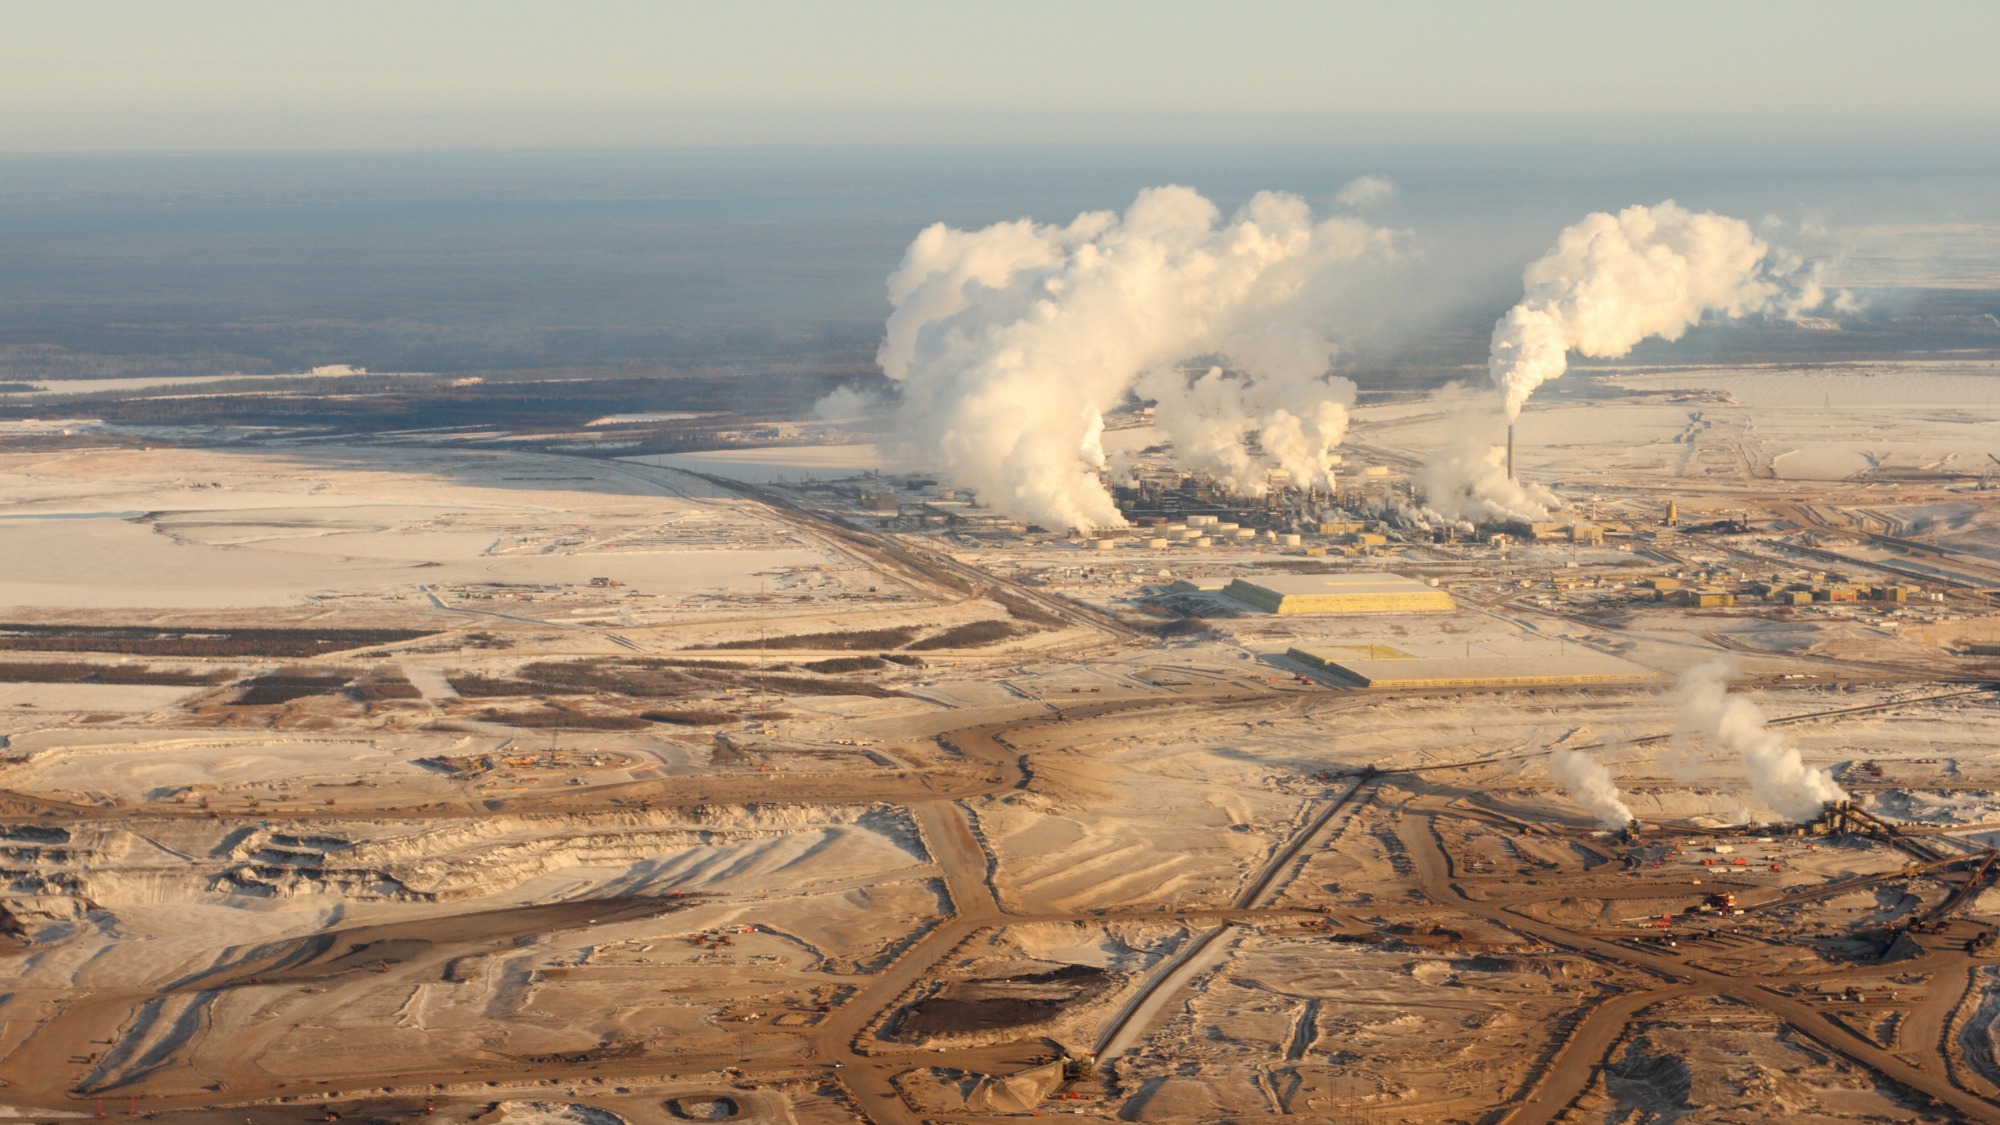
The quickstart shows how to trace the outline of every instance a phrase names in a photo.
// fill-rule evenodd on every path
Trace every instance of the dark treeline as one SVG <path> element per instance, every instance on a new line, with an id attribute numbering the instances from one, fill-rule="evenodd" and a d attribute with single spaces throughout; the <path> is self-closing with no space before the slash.
<path id="1" fill-rule="evenodd" d="M 743 717 L 733 712 L 697 709 L 674 709 L 670 710 L 655 710 L 643 712 L 640 717 L 654 723 L 685 726 L 715 726 L 733 724 Z"/>
<path id="2" fill-rule="evenodd" d="M 725 691 L 764 690 L 793 695 L 858 695 L 887 698 L 901 693 L 865 681 L 779 673 L 791 671 L 790 665 L 761 668 L 745 665 L 703 667 L 694 661 L 674 663 L 662 659 L 529 662 L 507 677 L 460 671 L 447 676 L 453 688 L 466 698 L 487 698 L 614 695 L 635 699 L 670 699 L 705 696 Z M 884 666 L 878 658 L 859 658 L 873 668 Z"/>
<path id="3" fill-rule="evenodd" d="M 233 706 L 268 706 L 281 704 L 305 697 L 334 694 L 344 691 L 353 676 L 352 671 L 336 669 L 315 671 L 290 671 L 261 675 L 248 681 L 233 702 Z"/>
<path id="4" fill-rule="evenodd" d="M 541 709 L 525 711 L 507 711 L 488 709 L 474 716 L 477 720 L 530 729 L 560 729 L 625 731 L 643 729 L 649 725 L 647 720 L 634 716 L 590 713 L 552 703 Z"/>
<path id="5" fill-rule="evenodd" d="M 791 635 L 730 641 L 691 647 L 719 650 L 800 649 L 850 650 L 896 648 L 906 645 L 917 635 L 915 627 L 893 627 L 880 629 Z"/>
<path id="6" fill-rule="evenodd" d="M 1022 630 L 1004 621 L 984 620 L 954 626 L 929 637 L 903 646 L 910 651 L 927 651 L 943 649 L 974 647 L 995 643 L 1018 635 Z"/>
<path id="7" fill-rule="evenodd" d="M 1010 616 L 1033 625 L 1057 628 L 1066 627 L 1069 623 L 1059 616 L 1040 607 L 1027 598 L 1003 589 L 995 589 L 987 592 L 986 597 L 1004 608 Z"/>
<path id="8" fill-rule="evenodd" d="M 371 669 L 296 667 L 263 674 L 246 681 L 232 706 L 272 706 L 312 696 L 341 695 L 365 703 L 404 699 L 422 699 L 422 694 L 397 668 L 385 666 Z"/>
<path id="9" fill-rule="evenodd" d="M 95 683 L 125 685 L 177 686 L 204 686 L 227 682 L 236 675 L 232 670 L 185 670 L 163 669 L 140 665 L 110 665 L 71 661 L 53 662 L 0 662 L 0 682 L 35 683 Z"/>
<path id="10" fill-rule="evenodd" d="M 900 649 L 918 651 L 981 646 L 1033 631 L 998 620 L 986 620 L 949 627 L 923 639 L 916 639 L 919 629 L 907 626 L 870 630 L 788 635 L 766 638 L 734 640 L 693 647 L 717 650 L 804 649 L 839 650 Z M 1061 624 L 1060 620 L 1037 609 L 1024 599 L 1007 597 L 1007 609 L 1015 615 L 1034 622 Z M 895 659 L 885 652 L 876 659 Z M 806 664 L 808 670 L 820 670 L 815 664 Z"/>
<path id="11" fill-rule="evenodd" d="M 539 662 L 523 665 L 511 676 L 492 676 L 474 673 L 452 673 L 447 678 L 458 694 L 469 698 L 492 697 L 611 694 L 634 698 L 675 698 L 708 690 L 718 683 L 727 684 L 733 681 L 731 673 L 705 669 L 681 670 L 649 662 L 580 661 L 574 662 Z"/>
<path id="12" fill-rule="evenodd" d="M 857 656 L 834 658 L 804 663 L 800 667 L 806 671 L 822 674 L 841 674 L 882 669 L 888 666 L 888 662 L 878 656 Z"/>
<path id="13" fill-rule="evenodd" d="M 93 626 L 54 624 L 0 623 L 0 650 L 105 653 L 158 657 L 232 658 L 241 657 L 303 657 L 411 640 L 433 635 L 431 630 L 375 629 L 308 629 L 212 627 L 163 628 L 132 626 Z"/>

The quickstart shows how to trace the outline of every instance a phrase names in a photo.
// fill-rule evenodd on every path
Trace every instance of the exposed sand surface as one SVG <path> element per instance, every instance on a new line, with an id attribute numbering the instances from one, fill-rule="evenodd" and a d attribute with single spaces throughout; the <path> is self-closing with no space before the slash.
<path id="1" fill-rule="evenodd" d="M 357 460 L 317 450 L 294 457 L 180 453 L 156 476 L 146 466 L 164 457 L 129 452 L 7 457 L 0 498 L 12 563 L 0 578 L 0 605 L 45 609 L 284 607 L 325 599 L 411 599 L 438 587 L 574 585 L 604 576 L 655 598 L 706 592 L 755 592 L 758 573 L 826 564 L 827 554 L 691 477 L 654 489 L 610 469 L 567 459 L 451 457 L 404 450 Z"/>
<path id="2" fill-rule="evenodd" d="M 876 445 L 864 443 L 839 445 L 779 446 L 685 454 L 636 455 L 621 460 L 716 475 L 756 483 L 850 478 L 890 467 L 890 456 Z"/>
<path id="3" fill-rule="evenodd" d="M 2000 696 L 2000 491 L 1984 487 L 2000 375 L 1947 362 L 1862 368 L 1575 371 L 1519 425 L 1523 472 L 1564 486 L 1563 523 L 1453 538 L 1373 518 L 1365 533 L 1261 526 L 1204 548 L 1027 531 L 894 470 L 875 446 L 772 444 L 721 454 L 614 460 L 384 442 L 0 451 L 0 970 L 0 1115 L 30 1120 L 133 1111 L 192 1125 L 332 1120 L 581 1125 L 683 1121 L 973 1123 L 1060 1112 L 1103 1121 L 1556 1121 L 2000 1119 L 1992 933 L 2000 918 Z M 1359 689 L 1287 654 L 1297 646 L 1525 665 L 1599 652 L 1658 675 L 1653 684 Z M 1452 613 L 1276 617 L 1216 594 L 1231 576 L 1392 570 L 1451 593 Z M 1450 396 L 1357 409 L 1343 503 L 1386 512 L 1458 404 Z M 1765 760 L 1703 726 L 1673 682 L 1721 658 L 1736 732 L 1846 795 L 1822 815 L 1785 817 Z M 1636 825 L 1625 831 L 1561 765 L 1553 747 L 1595 762 Z M 1137 454 L 1151 430 L 1112 429 L 1110 445 Z"/>

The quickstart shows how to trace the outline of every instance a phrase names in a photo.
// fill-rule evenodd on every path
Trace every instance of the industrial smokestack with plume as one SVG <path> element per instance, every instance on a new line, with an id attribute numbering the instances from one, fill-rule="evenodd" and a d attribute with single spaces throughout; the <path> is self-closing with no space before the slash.
<path id="1" fill-rule="evenodd" d="M 888 284 L 893 309 L 878 357 L 885 374 L 901 386 L 900 416 L 910 460 L 931 466 L 1005 514 L 1053 529 L 1091 529 L 1125 523 L 1099 477 L 1109 463 L 1102 443 L 1103 417 L 1135 395 L 1158 400 L 1155 424 L 1188 467 L 1208 469 L 1244 492 L 1260 492 L 1269 469 L 1282 468 L 1300 485 L 1331 484 L 1334 447 L 1343 439 L 1354 387 L 1328 374 L 1334 347 L 1298 320 L 1292 305 L 1310 283 L 1333 267 L 1393 256 L 1393 235 L 1350 216 L 1316 219 L 1302 199 L 1262 192 L 1226 221 L 1211 202 L 1185 186 L 1143 190 L 1124 214 L 1090 212 L 1061 227 L 1020 220 L 969 232 L 937 224 L 919 234 Z M 1228 365 L 1191 379 L 1177 365 L 1200 356 L 1225 356 Z M 1387 184 L 1370 181 L 1363 202 L 1379 198 Z"/>
<path id="2" fill-rule="evenodd" d="M 1601 826 L 1615 829 L 1630 826 L 1634 817 L 1602 761 L 1588 750 L 1557 744 L 1551 748 L 1548 763 L 1549 773 L 1563 788 L 1569 797 L 1593 816 Z"/>
<path id="3" fill-rule="evenodd" d="M 1725 680 L 1733 669 L 1727 660 L 1717 660 L 1691 668 L 1681 676 L 1676 691 L 1679 715 L 1676 743 L 1689 736 L 1703 739 L 1739 756 L 1746 769 L 1755 798 L 1791 822 L 1809 822 L 1831 803 L 1849 798 L 1825 770 L 1808 769 L 1796 748 L 1789 745 L 1781 735 L 1769 729 L 1765 713 L 1752 702 L 1729 694 Z"/>
<path id="4" fill-rule="evenodd" d="M 1596 212 L 1561 233 L 1554 248 L 1524 271 L 1525 298 L 1497 322 L 1490 342 L 1489 375 L 1502 394 L 1505 413 L 1512 422 L 1536 387 L 1565 373 L 1569 351 L 1593 358 L 1619 358 L 1650 336 L 1675 341 L 1710 312 L 1733 317 L 1777 310 L 1793 316 L 1807 311 L 1790 277 L 1777 272 L 1767 246 L 1743 221 L 1706 212 L 1692 212 L 1669 200 L 1652 207 L 1634 205 L 1615 214 Z M 1795 259 L 1781 259 L 1796 272 Z"/>
<path id="5" fill-rule="evenodd" d="M 1457 519 L 1540 518 L 1551 507 L 1532 491 L 1514 487 L 1512 425 L 1535 389 L 1566 372 L 1568 352 L 1595 358 L 1619 358 L 1647 338 L 1677 339 L 1708 314 L 1736 317 L 1762 313 L 1799 317 L 1825 298 L 1816 273 L 1789 254 L 1775 254 L 1742 220 L 1686 209 L 1669 200 L 1651 207 L 1636 204 L 1617 213 L 1597 212 L 1561 232 L 1553 249 L 1524 270 L 1525 297 L 1495 324 L 1491 339 L 1488 374 L 1499 391 L 1508 433 L 1506 458 L 1484 455 L 1480 449 L 1493 438 L 1475 438 L 1472 447 L 1447 447 L 1426 476 L 1429 508 Z"/>
<path id="6" fill-rule="evenodd" d="M 1534 482 L 1515 478 L 1511 435 L 1483 395 L 1477 402 L 1467 399 L 1461 390 L 1440 394 L 1446 402 L 1446 439 L 1417 472 L 1416 481 L 1425 498 L 1424 506 L 1432 516 L 1454 521 L 1516 520 L 1530 523 L 1544 518 L 1561 503 L 1554 492 Z"/>

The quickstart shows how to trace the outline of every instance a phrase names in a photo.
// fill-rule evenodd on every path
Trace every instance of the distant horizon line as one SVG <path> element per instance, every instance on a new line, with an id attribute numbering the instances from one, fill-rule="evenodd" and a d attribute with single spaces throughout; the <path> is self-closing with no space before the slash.
<path id="1" fill-rule="evenodd" d="M 631 103 L 302 106 L 221 107 L 208 103 L 13 106 L 0 125 L 0 156 L 162 155 L 456 152 L 522 153 L 846 149 L 1092 149 L 1101 151 L 1357 146 L 1411 148 L 1586 144 L 1639 147 L 1657 145 L 1908 148 L 1953 144 L 2000 150 L 2000 113 L 1949 115 L 1687 115 L 1139 110 L 1067 111 L 1042 110 L 665 106 Z"/>

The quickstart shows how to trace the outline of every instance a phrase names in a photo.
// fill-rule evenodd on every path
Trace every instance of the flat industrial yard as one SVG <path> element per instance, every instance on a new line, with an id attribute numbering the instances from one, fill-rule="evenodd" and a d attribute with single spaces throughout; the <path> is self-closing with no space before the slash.
<path id="1" fill-rule="evenodd" d="M 1166 529 L 1093 539 L 1008 525 L 931 477 L 871 461 L 873 446 L 777 446 L 723 457 L 596 458 L 402 440 L 0 450 L 0 736 L 0 1115 L 34 1119 L 133 1113 L 197 1125 L 334 1119 L 606 1124 L 676 1120 L 976 1122 L 1055 1112 L 1099 1120 L 1547 1121 L 2000 1119 L 1998 868 L 2000 781 L 2000 509 L 1986 457 L 2000 408 L 1992 373 L 1947 363 L 1901 369 L 1623 371 L 1523 415 L 1520 464 L 1604 534 L 1258 527 L 1199 545 Z M 1742 758 L 1692 727 L 1675 680 L 1722 658 L 1731 694 L 1852 800 L 1806 828 L 1759 800 Z M 1399 496 L 1453 398 L 1358 407 L 1345 455 L 1358 506 Z M 1292 591 L 1330 574 L 1419 595 L 1424 612 L 1269 613 L 1221 592 L 1237 577 Z M 1600 761 L 1635 823 L 1606 825 L 1552 773 L 1552 746 Z"/>

